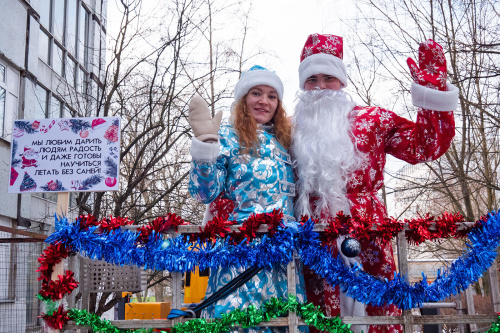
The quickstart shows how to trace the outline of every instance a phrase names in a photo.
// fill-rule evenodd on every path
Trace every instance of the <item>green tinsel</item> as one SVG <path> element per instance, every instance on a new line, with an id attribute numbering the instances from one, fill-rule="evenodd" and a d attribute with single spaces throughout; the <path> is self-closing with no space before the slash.
<path id="1" fill-rule="evenodd" d="M 171 330 L 172 333 L 187 333 L 196 332 L 219 333 L 231 331 L 235 325 L 240 325 L 244 328 L 255 327 L 262 322 L 268 321 L 277 317 L 287 315 L 289 311 L 296 312 L 298 316 L 304 320 L 308 325 L 313 326 L 321 331 L 336 333 L 353 333 L 350 329 L 350 324 L 342 324 L 340 317 L 326 318 L 319 308 L 310 303 L 300 304 L 294 295 L 289 295 L 289 299 L 277 298 L 271 298 L 259 309 L 252 305 L 244 310 L 237 309 L 218 318 L 212 320 L 200 319 L 192 319 L 187 322 L 175 325 Z M 110 321 L 103 319 L 85 310 L 71 309 L 68 313 L 68 317 L 73 320 L 78 325 L 91 327 L 93 332 L 114 333 L 151 333 L 153 329 L 122 330 L 112 325 Z M 40 295 L 36 296 L 44 302 L 47 308 L 47 313 L 52 313 L 57 307 L 57 302 L 54 302 L 49 299 L 45 299 Z M 486 333 L 500 333 L 500 315 L 497 320 Z"/>
<path id="2" fill-rule="evenodd" d="M 52 315 L 57 309 L 59 305 L 59 303 L 58 301 L 54 301 L 49 298 L 44 298 L 41 294 L 37 294 L 37 298 L 43 302 L 45 306 L 45 313 L 49 315 Z"/>
<path id="3" fill-rule="evenodd" d="M 86 326 L 91 328 L 93 332 L 114 333 L 121 333 L 125 332 L 138 333 L 151 333 L 153 329 L 145 330 L 147 329 L 131 330 L 122 330 L 112 325 L 110 321 L 101 318 L 95 314 L 92 314 L 85 310 L 71 309 L 68 313 L 68 317 L 73 320 L 78 325 Z"/>
<path id="4" fill-rule="evenodd" d="M 210 332 L 215 333 L 220 333 L 230 331 L 236 325 L 240 325 L 244 328 L 259 326 L 259 323 L 281 316 L 285 315 L 289 312 L 294 312 L 308 324 L 322 331 L 337 333 L 352 333 L 350 326 L 342 323 L 339 317 L 331 318 L 326 318 L 319 308 L 315 307 L 312 303 L 302 304 L 298 303 L 295 296 L 290 295 L 288 299 L 278 298 L 272 298 L 268 301 L 259 309 L 252 305 L 243 310 L 237 309 L 218 318 L 212 321 L 208 321 L 204 319 L 194 319 L 187 322 L 175 325 L 172 329 L 172 333 Z"/>
<path id="5" fill-rule="evenodd" d="M 500 317 L 499 315 L 496 322 L 493 322 L 491 328 L 486 332 L 484 333 L 499 333 L 500 331 Z"/>

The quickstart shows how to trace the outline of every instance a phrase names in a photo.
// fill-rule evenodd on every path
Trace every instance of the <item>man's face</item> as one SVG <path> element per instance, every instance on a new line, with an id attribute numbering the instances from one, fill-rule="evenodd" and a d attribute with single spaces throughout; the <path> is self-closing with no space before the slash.
<path id="1" fill-rule="evenodd" d="M 341 81 L 337 78 L 331 75 L 323 74 L 316 74 L 309 77 L 306 81 L 303 88 L 307 91 L 318 89 L 325 90 L 323 89 L 336 90 L 340 90 L 342 85 Z"/>

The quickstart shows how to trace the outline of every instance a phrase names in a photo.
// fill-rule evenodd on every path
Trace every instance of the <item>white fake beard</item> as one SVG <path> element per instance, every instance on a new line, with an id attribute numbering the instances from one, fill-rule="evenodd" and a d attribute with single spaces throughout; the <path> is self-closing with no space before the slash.
<path id="1" fill-rule="evenodd" d="M 342 211 L 346 214 L 350 214 L 350 205 L 345 193 L 349 174 L 360 168 L 362 163 L 362 158 L 351 138 L 351 124 L 349 115 L 355 105 L 350 95 L 342 91 L 324 90 L 303 91 L 298 95 L 299 101 L 295 108 L 293 119 L 292 150 L 295 160 L 295 166 L 298 176 L 297 187 L 298 197 L 295 204 L 295 210 L 298 218 L 303 215 L 319 218 L 325 215 L 336 216 L 337 212 Z M 310 203 L 310 196 L 320 197 L 313 212 Z"/>

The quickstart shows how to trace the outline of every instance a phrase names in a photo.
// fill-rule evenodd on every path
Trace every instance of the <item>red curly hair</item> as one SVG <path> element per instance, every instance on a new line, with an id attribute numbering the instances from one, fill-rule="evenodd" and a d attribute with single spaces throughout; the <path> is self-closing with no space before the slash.
<path id="1" fill-rule="evenodd" d="M 254 118 L 247 109 L 246 100 L 247 93 L 246 95 L 242 97 L 236 105 L 233 111 L 234 117 L 234 128 L 239 139 L 240 149 L 240 153 L 244 154 L 248 153 L 254 155 L 259 146 L 257 131 L 257 123 Z M 273 117 L 268 124 L 274 125 L 274 135 L 277 140 L 285 149 L 289 149 L 291 142 L 291 124 L 287 117 L 286 112 L 280 100 L 279 99 L 277 109 Z"/>

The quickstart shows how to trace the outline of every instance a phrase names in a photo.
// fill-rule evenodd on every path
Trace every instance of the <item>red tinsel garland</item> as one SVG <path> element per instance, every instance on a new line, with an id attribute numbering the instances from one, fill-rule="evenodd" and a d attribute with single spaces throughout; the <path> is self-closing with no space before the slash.
<path id="1" fill-rule="evenodd" d="M 74 279 L 74 272 L 67 270 L 64 275 L 58 275 L 57 280 L 52 280 L 47 283 L 43 283 L 39 293 L 42 297 L 46 299 L 50 299 L 54 301 L 62 299 L 65 294 L 69 294 L 77 287 L 79 283 Z"/>
<path id="2" fill-rule="evenodd" d="M 404 224 L 408 224 L 409 228 L 405 233 L 407 241 L 411 244 L 417 245 L 422 243 L 427 240 L 434 241 L 440 239 L 452 237 L 455 238 L 463 238 L 474 228 L 480 227 L 481 220 L 477 222 L 475 226 L 462 230 L 458 230 L 457 223 L 465 221 L 460 213 L 452 214 L 446 212 L 437 217 L 427 214 L 411 220 L 399 221 L 393 218 L 387 218 L 381 221 L 375 221 L 372 219 L 365 219 L 353 218 L 340 212 L 335 218 L 331 218 L 327 220 L 328 225 L 321 237 L 322 242 L 332 242 L 341 235 L 348 235 L 361 241 L 363 240 L 379 244 L 383 244 L 392 240 L 398 233 L 404 229 Z M 301 224 L 308 220 L 308 216 L 301 217 Z M 432 222 L 436 225 L 434 227 L 430 226 Z M 377 225 L 374 231 L 372 225 Z M 318 220 L 312 220 L 318 224 Z"/>
<path id="3" fill-rule="evenodd" d="M 139 227 L 138 230 L 140 233 L 138 240 L 139 242 L 144 243 L 148 242 L 149 238 L 154 230 L 157 236 L 157 237 L 161 237 L 161 233 L 168 231 L 170 228 L 174 227 L 177 232 L 178 226 L 188 224 L 181 218 L 174 213 L 170 213 L 165 216 L 159 217 L 154 220 L 150 223 L 146 225 Z"/>
<path id="4" fill-rule="evenodd" d="M 340 212 L 335 218 L 328 219 L 328 226 L 320 239 L 325 242 L 332 242 L 340 235 L 349 235 L 360 240 L 367 240 L 371 242 L 386 243 L 393 239 L 403 228 L 404 223 L 408 224 L 410 230 L 405 231 L 406 237 L 409 243 L 417 245 L 427 240 L 434 240 L 446 237 L 463 238 L 473 229 L 481 227 L 487 217 L 482 217 L 475 225 L 469 228 L 458 230 L 456 223 L 463 222 L 463 217 L 458 213 L 453 215 L 446 212 L 436 218 L 427 214 L 423 217 L 410 220 L 399 221 L 393 218 L 388 218 L 375 223 L 372 219 L 364 220 L 353 218 Z M 279 210 L 275 210 L 271 213 L 253 215 L 239 226 L 239 232 L 231 232 L 230 226 L 237 222 L 228 220 L 228 209 L 232 209 L 231 202 L 220 201 L 220 205 L 216 208 L 222 213 L 212 219 L 204 228 L 200 227 L 200 233 L 190 235 L 195 239 L 206 241 L 212 239 L 225 237 L 231 235 L 234 242 L 239 242 L 245 239 L 249 242 L 257 236 L 257 231 L 262 224 L 267 224 L 269 235 L 273 235 L 282 221 L 283 213 Z M 57 280 L 50 281 L 54 265 L 58 263 L 69 255 L 69 249 L 60 243 L 49 245 L 38 259 L 40 266 L 36 271 L 41 273 L 38 279 L 42 281 L 41 296 L 46 299 L 57 300 L 70 293 L 78 286 L 78 282 L 74 279 L 74 273 L 66 270 L 65 275 L 59 275 Z M 170 214 L 157 218 L 150 223 L 139 228 L 138 242 L 149 242 L 149 238 L 153 231 L 159 236 L 173 227 L 177 230 L 178 225 L 188 224 L 175 214 Z M 77 222 L 82 230 L 87 230 L 92 226 L 100 226 L 100 232 L 115 230 L 122 226 L 132 224 L 128 218 L 116 217 L 105 218 L 99 222 L 92 215 L 78 217 Z M 51 314 L 45 314 L 41 316 L 49 327 L 56 329 L 62 329 L 69 319 L 67 312 L 61 304 L 58 309 Z M 309 218 L 303 215 L 300 223 L 305 223 Z M 378 227 L 372 231 L 374 223 Z M 431 228 L 431 223 L 435 223 L 435 227 Z M 316 224 L 320 221 L 312 219 Z"/>
<path id="5" fill-rule="evenodd" d="M 51 314 L 43 314 L 40 316 L 45 322 L 48 326 L 54 329 L 62 329 L 65 324 L 69 321 L 68 312 L 69 311 L 64 310 L 64 309 L 63 305 L 60 305 L 56 311 L 55 311 Z"/>
<path id="6" fill-rule="evenodd" d="M 99 223 L 96 218 L 92 215 L 82 215 L 77 218 L 81 230 L 87 231 L 90 227 L 99 225 Z"/>
<path id="7" fill-rule="evenodd" d="M 235 243 L 239 243 L 245 239 L 249 242 L 257 237 L 257 232 L 260 226 L 264 224 L 268 226 L 268 231 L 271 236 L 275 233 L 283 218 L 283 213 L 279 210 L 274 210 L 270 213 L 264 213 L 252 215 L 245 221 L 241 225 L 238 232 L 231 232 L 230 226 L 237 223 L 234 221 L 226 221 L 227 215 L 223 214 L 216 216 L 203 227 L 200 227 L 200 233 L 192 234 L 189 236 L 193 239 L 198 239 L 203 242 L 211 239 L 220 238 L 224 238 L 229 235 L 230 235 Z"/>
<path id="8" fill-rule="evenodd" d="M 121 217 L 114 217 L 110 216 L 109 218 L 103 218 L 99 223 L 101 230 L 107 231 L 110 232 L 119 228 L 126 225 L 131 225 L 135 221 L 131 220 L 127 220 L 129 219 L 126 217 L 125 218 Z"/>
<path id="9" fill-rule="evenodd" d="M 37 270 L 37 272 L 40 272 L 40 277 L 37 279 L 43 282 L 42 283 L 50 281 L 53 268 L 53 266 L 60 262 L 63 259 L 69 256 L 69 250 L 64 244 L 60 243 L 51 244 L 46 248 L 38 259 L 40 266 Z"/>

